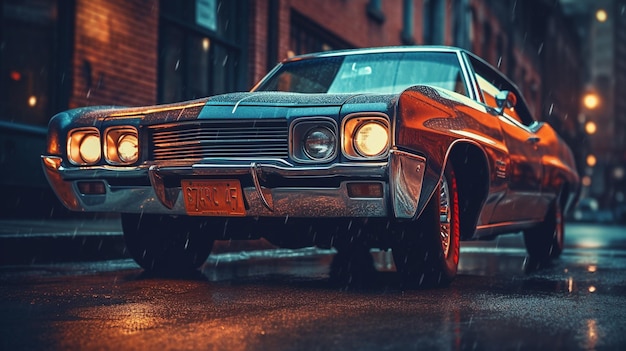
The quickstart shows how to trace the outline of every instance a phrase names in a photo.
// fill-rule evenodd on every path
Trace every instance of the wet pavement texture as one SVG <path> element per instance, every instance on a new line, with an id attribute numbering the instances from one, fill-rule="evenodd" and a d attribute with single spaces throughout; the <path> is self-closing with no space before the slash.
<path id="1" fill-rule="evenodd" d="M 626 350 L 626 227 L 572 224 L 567 226 L 566 249 L 562 257 L 549 266 L 530 271 L 520 235 L 508 235 L 492 242 L 462 242 L 459 277 L 447 289 L 405 290 L 396 279 L 389 253 L 374 253 L 377 272 L 365 269 L 348 281 L 338 281 L 328 276 L 334 253 L 325 249 L 277 250 L 262 248 L 250 252 L 232 251 L 215 252 L 199 272 L 185 277 L 148 276 L 130 259 L 104 261 L 0 266 L 0 350 L 36 349 L 127 350 L 165 349 L 178 350 L 563 350 Z"/>

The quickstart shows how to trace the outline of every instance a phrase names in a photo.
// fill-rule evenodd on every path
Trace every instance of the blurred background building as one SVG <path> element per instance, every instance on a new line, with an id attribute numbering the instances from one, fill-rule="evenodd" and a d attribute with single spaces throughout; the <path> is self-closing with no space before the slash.
<path id="1" fill-rule="evenodd" d="M 626 99 L 619 99 L 626 81 L 626 17 L 623 0 L 315 0 L 1 0 L 0 14 L 0 166 L 1 216 L 34 215 L 58 215 L 62 210 L 51 193 L 41 171 L 39 156 L 44 149 L 46 126 L 51 116 L 64 109 L 92 105 L 141 105 L 173 102 L 227 92 L 248 90 L 276 63 L 289 56 L 317 51 L 361 47 L 422 44 L 458 46 L 469 49 L 500 69 L 518 84 L 539 120 L 551 122 L 575 151 L 582 173 L 588 175 L 586 194 L 600 199 L 607 206 L 623 200 L 625 151 Z M 583 104 L 587 93 L 599 102 L 593 107 Z M 589 122 L 595 123 L 595 131 L 589 131 Z"/>

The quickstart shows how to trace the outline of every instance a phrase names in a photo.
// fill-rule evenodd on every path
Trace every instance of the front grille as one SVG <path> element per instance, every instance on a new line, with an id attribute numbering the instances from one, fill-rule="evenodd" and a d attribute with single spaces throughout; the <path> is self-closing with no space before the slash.
<path id="1" fill-rule="evenodd" d="M 272 119 L 270 120 L 200 121 L 196 122 L 173 124 L 165 126 L 158 126 L 152 130 L 150 144 L 154 160 L 168 160 L 239 157 L 262 158 L 288 158 L 288 125 L 285 119 Z"/>

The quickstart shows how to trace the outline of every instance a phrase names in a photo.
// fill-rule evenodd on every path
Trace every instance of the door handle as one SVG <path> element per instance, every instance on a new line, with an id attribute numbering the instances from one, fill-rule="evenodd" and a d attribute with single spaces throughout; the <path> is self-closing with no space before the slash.
<path id="1" fill-rule="evenodd" d="M 526 141 L 529 143 L 534 144 L 538 143 L 540 140 L 541 139 L 537 136 L 530 136 L 532 137 L 528 137 Z"/>

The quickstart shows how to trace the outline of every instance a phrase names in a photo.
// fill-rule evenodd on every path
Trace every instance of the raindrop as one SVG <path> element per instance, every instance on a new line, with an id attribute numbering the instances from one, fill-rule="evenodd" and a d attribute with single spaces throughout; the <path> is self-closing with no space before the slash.
<path id="1" fill-rule="evenodd" d="M 549 112 L 549 116 L 551 116 L 553 111 L 554 105 L 555 104 L 551 104 L 550 107 Z"/>
<path id="2" fill-rule="evenodd" d="M 543 49 L 544 43 L 542 42 L 539 47 L 537 54 L 540 55 Z"/>
<path id="3" fill-rule="evenodd" d="M 226 55 L 223 60 L 222 62 L 222 66 L 225 67 L 227 63 L 229 57 L 227 56 L 229 55 Z"/>
<path id="4" fill-rule="evenodd" d="M 175 70 L 176 71 L 178 70 L 180 63 L 180 59 L 176 61 Z"/>
<path id="5" fill-rule="evenodd" d="M 500 56 L 498 60 L 497 67 L 500 68 L 501 66 L 502 60 L 502 56 Z"/>

